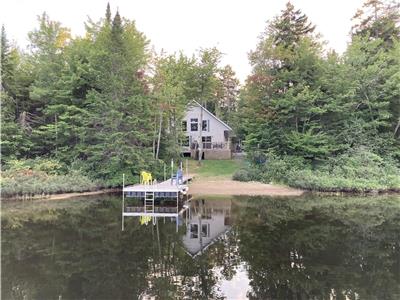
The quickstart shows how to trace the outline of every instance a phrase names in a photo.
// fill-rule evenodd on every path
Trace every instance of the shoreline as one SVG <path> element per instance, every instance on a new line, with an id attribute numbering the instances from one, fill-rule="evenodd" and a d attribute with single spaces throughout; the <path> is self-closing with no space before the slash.
<path id="1" fill-rule="evenodd" d="M 400 191 L 395 191 L 391 190 L 383 191 L 356 192 L 352 191 L 323 191 L 303 189 L 299 189 L 277 184 L 270 184 L 254 181 L 247 182 L 235 181 L 231 179 L 223 178 L 211 178 L 207 180 L 203 179 L 192 181 L 189 185 L 189 193 L 194 196 L 276 196 L 274 197 L 300 196 L 306 193 L 310 193 L 318 195 L 336 196 L 339 195 L 371 195 L 394 194 L 400 194 Z M 61 200 L 78 197 L 89 196 L 111 193 L 118 193 L 122 192 L 122 188 L 110 188 L 93 191 L 53 194 L 47 195 L 43 197 L 38 195 L 33 197 L 16 197 L 2 198 L 3 202 L 12 201 L 46 200 Z"/>
<path id="2" fill-rule="evenodd" d="M 3 198 L 2 201 L 20 201 L 41 200 L 62 200 L 70 198 L 85 196 L 89 196 L 94 195 L 110 193 L 121 192 L 121 189 L 115 188 L 111 189 L 103 189 L 94 191 L 78 192 L 64 193 L 56 194 L 52 194 L 44 196 L 36 196 L 27 198 L 21 197 L 15 197 Z"/>
<path id="3" fill-rule="evenodd" d="M 257 182 L 241 182 L 228 179 L 215 178 L 208 180 L 195 180 L 189 183 L 189 193 L 194 196 L 216 195 L 221 196 L 299 196 L 308 191 L 278 185 L 268 184 Z M 122 188 L 115 188 L 111 189 L 106 189 L 94 191 L 53 194 L 47 195 L 43 197 L 41 196 L 36 196 L 28 198 L 20 197 L 3 198 L 2 201 L 13 201 L 36 200 L 61 200 L 78 197 L 121 192 Z"/>

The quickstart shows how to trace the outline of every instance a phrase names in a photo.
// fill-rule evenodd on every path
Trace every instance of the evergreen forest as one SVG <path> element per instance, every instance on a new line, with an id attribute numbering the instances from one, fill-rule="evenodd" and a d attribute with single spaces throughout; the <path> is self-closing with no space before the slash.
<path id="1" fill-rule="evenodd" d="M 400 191 L 400 3 L 391 1 L 367 0 L 352 18 L 353 27 L 349 29 L 350 41 L 345 52 L 341 54 L 327 48 L 315 25 L 304 13 L 288 2 L 276 17 L 268 21 L 256 45 L 248 45 L 252 72 L 241 85 L 232 67 L 221 63 L 223 55 L 217 48 L 202 48 L 191 56 L 180 53 L 156 53 L 151 47 L 150 38 L 138 30 L 134 21 L 123 17 L 122 11 L 112 11 L 109 4 L 102 19 L 96 21 L 89 19 L 85 22 L 86 33 L 82 36 L 72 36 L 70 30 L 44 13 L 38 17 L 37 23 L 29 34 L 29 47 L 22 49 L 8 38 L 6 27 L 1 28 L 1 138 L 2 192 L 4 196 L 82 191 L 121 186 L 123 173 L 129 182 L 137 182 L 139 172 L 144 169 L 160 175 L 172 159 L 179 161 L 183 137 L 181 120 L 189 103 L 195 100 L 233 127 L 236 139 L 242 141 L 246 156 L 246 165 L 233 175 L 235 180 L 273 182 L 305 189 L 324 191 Z"/>

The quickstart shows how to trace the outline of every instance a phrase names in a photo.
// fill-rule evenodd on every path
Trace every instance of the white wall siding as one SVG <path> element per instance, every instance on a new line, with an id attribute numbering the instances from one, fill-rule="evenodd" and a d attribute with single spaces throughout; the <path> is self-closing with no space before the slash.
<path id="1" fill-rule="evenodd" d="M 220 121 L 207 111 L 203 109 L 203 119 L 208 121 L 209 128 L 207 128 L 207 131 L 202 131 L 202 137 L 211 136 L 211 141 L 214 145 L 214 143 L 227 143 L 227 140 L 225 138 L 224 132 L 230 129 Z M 189 107 L 183 120 L 187 122 L 187 130 L 185 134 L 188 136 L 191 136 L 191 141 L 192 143 L 196 141 L 200 143 L 199 139 L 200 135 L 200 131 L 202 128 L 200 121 L 201 107 L 196 106 Z M 198 131 L 191 131 L 191 119 L 196 118 L 198 119 Z"/>

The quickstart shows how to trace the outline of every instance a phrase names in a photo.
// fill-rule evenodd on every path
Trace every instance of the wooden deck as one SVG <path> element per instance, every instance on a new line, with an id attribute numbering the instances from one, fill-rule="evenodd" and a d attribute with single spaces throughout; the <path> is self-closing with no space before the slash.
<path id="1" fill-rule="evenodd" d="M 176 219 L 176 229 L 178 232 L 178 221 L 179 215 L 183 213 L 188 207 L 187 205 L 182 205 L 183 197 L 179 197 L 184 194 L 188 195 L 187 193 L 189 189 L 187 184 L 194 176 L 183 176 L 181 183 L 177 184 L 176 179 L 169 179 L 159 183 L 147 184 L 139 184 L 123 187 L 122 208 L 122 230 L 124 230 L 124 217 L 142 217 L 144 216 L 151 217 L 154 225 L 157 217 L 171 217 Z M 156 198 L 161 199 L 170 198 L 176 200 L 176 206 L 172 207 L 159 207 L 155 205 Z M 125 206 L 125 197 L 134 197 L 143 199 L 143 207 L 133 206 Z M 188 200 L 187 195 L 185 200 Z"/>
<path id="2" fill-rule="evenodd" d="M 186 183 L 187 183 L 194 177 L 192 176 L 183 176 L 182 184 L 177 185 L 175 179 L 174 179 L 172 183 L 171 179 L 162 182 L 151 184 L 137 184 L 124 187 L 123 190 L 125 192 L 186 192 L 188 191 L 188 187 Z"/>

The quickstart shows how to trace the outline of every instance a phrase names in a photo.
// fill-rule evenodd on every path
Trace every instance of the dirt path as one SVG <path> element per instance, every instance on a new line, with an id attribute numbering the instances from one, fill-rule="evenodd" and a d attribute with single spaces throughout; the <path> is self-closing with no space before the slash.
<path id="1" fill-rule="evenodd" d="M 303 191 L 291 188 L 277 185 L 267 184 L 256 182 L 243 182 L 235 181 L 228 179 L 220 179 L 216 178 L 214 179 L 207 179 L 194 180 L 189 186 L 189 193 L 193 195 L 259 195 L 282 196 L 298 196 L 304 193 Z"/>

